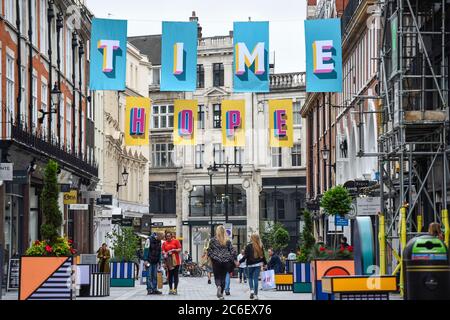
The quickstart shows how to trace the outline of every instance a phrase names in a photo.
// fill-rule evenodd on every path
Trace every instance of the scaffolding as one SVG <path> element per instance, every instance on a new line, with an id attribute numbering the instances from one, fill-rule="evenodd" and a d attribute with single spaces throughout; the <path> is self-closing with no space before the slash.
<path id="1" fill-rule="evenodd" d="M 385 237 L 379 241 L 386 245 L 386 252 L 380 252 L 380 258 L 385 254 L 386 261 L 380 259 L 381 269 L 394 274 L 401 271 L 402 252 L 408 240 L 423 231 L 423 227 L 434 221 L 441 223 L 445 228 L 447 244 L 448 245 L 447 191 L 448 187 L 449 167 L 447 155 L 449 148 L 448 67 L 449 45 L 448 18 L 450 4 L 445 0 L 385 0 L 380 2 L 382 9 L 382 38 L 379 67 L 380 97 L 383 104 L 381 131 L 378 138 L 381 205 L 381 216 L 385 230 Z"/>

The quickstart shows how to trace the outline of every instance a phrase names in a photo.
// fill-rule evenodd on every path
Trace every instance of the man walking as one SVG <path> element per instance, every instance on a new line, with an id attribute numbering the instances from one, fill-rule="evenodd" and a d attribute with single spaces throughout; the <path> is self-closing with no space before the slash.
<path id="1" fill-rule="evenodd" d="M 157 233 L 153 233 L 147 240 L 145 244 L 144 253 L 144 259 L 145 265 L 148 271 L 147 280 L 147 294 L 162 294 L 162 292 L 158 291 L 157 284 L 157 271 L 158 271 L 161 259 L 161 241 L 164 237 L 164 235 L 161 231 Z"/>
<path id="2" fill-rule="evenodd" d="M 246 282 L 247 284 L 247 269 L 246 262 L 244 262 L 239 265 L 239 281 L 241 284 L 243 279 L 245 284 Z M 238 256 L 238 261 L 242 259 L 244 256 L 245 251 L 243 248 Z"/>

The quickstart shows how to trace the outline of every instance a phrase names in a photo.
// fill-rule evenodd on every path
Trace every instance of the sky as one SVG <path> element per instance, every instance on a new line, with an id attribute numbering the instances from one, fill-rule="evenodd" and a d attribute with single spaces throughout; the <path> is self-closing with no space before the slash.
<path id="1" fill-rule="evenodd" d="M 128 36 L 132 36 L 156 34 L 161 34 L 161 21 L 188 21 L 193 11 L 195 11 L 201 25 L 203 36 L 207 37 L 223 35 L 228 35 L 233 28 L 233 21 L 248 21 L 249 17 L 254 21 L 269 21 L 270 51 L 275 53 L 275 72 L 279 73 L 305 71 L 304 32 L 304 20 L 306 16 L 306 0 L 86 0 L 87 6 L 97 18 L 123 19 L 128 20 Z"/>

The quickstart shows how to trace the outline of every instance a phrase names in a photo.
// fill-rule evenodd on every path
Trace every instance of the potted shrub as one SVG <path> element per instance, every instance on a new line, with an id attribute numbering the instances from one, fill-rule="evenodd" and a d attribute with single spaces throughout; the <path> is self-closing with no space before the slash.
<path id="1" fill-rule="evenodd" d="M 112 234 L 108 234 L 107 237 L 112 240 L 113 258 L 112 256 L 110 264 L 111 280 L 111 287 L 135 287 L 135 282 L 136 264 L 138 260 L 137 255 L 137 251 L 139 247 L 138 243 L 139 239 L 134 233 L 132 227 L 121 227 L 123 228 L 113 230 Z"/>
<path id="2" fill-rule="evenodd" d="M 44 181 L 44 187 L 41 196 L 41 204 L 44 216 L 44 223 L 41 227 L 41 233 L 44 240 L 36 240 L 21 258 L 20 271 L 20 279 L 19 300 L 35 300 L 42 299 L 71 300 L 73 297 L 73 283 L 72 272 L 73 256 L 77 252 L 72 246 L 72 241 L 60 236 L 59 232 L 62 224 L 62 215 L 59 209 L 58 202 L 58 197 L 59 191 L 57 181 L 57 174 L 58 166 L 55 161 L 50 160 L 45 168 Z M 50 294 L 48 289 L 52 289 Z"/>
<path id="3" fill-rule="evenodd" d="M 297 261 L 294 265 L 294 278 L 293 293 L 311 293 L 311 282 L 310 263 L 312 258 L 315 241 L 313 234 L 313 223 L 312 219 L 311 214 L 307 209 L 303 213 L 303 217 L 304 223 L 303 230 L 300 236 L 300 252 L 297 257 Z"/>
<path id="4" fill-rule="evenodd" d="M 324 245 L 319 245 L 314 248 L 313 253 L 313 260 L 311 264 L 311 275 L 313 299 L 320 300 L 329 300 L 328 294 L 323 293 L 321 282 L 323 276 L 355 275 L 355 269 L 353 257 L 353 248 L 349 247 L 342 251 L 337 245 L 337 236 L 334 234 L 332 247 L 328 247 Z M 320 204 L 326 215 L 336 215 L 345 216 L 351 209 L 352 200 L 347 189 L 341 186 L 336 186 L 325 192 L 321 200 Z M 335 299 L 332 295 L 330 299 Z"/>

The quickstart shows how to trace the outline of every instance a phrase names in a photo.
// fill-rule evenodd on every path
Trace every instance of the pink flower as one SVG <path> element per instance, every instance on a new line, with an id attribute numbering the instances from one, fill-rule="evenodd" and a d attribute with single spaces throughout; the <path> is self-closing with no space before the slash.
<path id="1" fill-rule="evenodd" d="M 52 247 L 48 245 L 46 245 L 45 250 L 50 253 L 53 251 Z"/>
<path id="2" fill-rule="evenodd" d="M 325 247 L 320 247 L 319 250 L 320 252 L 324 252 L 326 250 Z"/>
<path id="3" fill-rule="evenodd" d="M 349 252 L 353 252 L 353 247 L 352 246 L 348 246 L 347 249 Z"/>
<path id="4" fill-rule="evenodd" d="M 75 249 L 71 248 L 70 247 L 70 251 L 73 255 L 74 254 L 77 252 Z"/>

